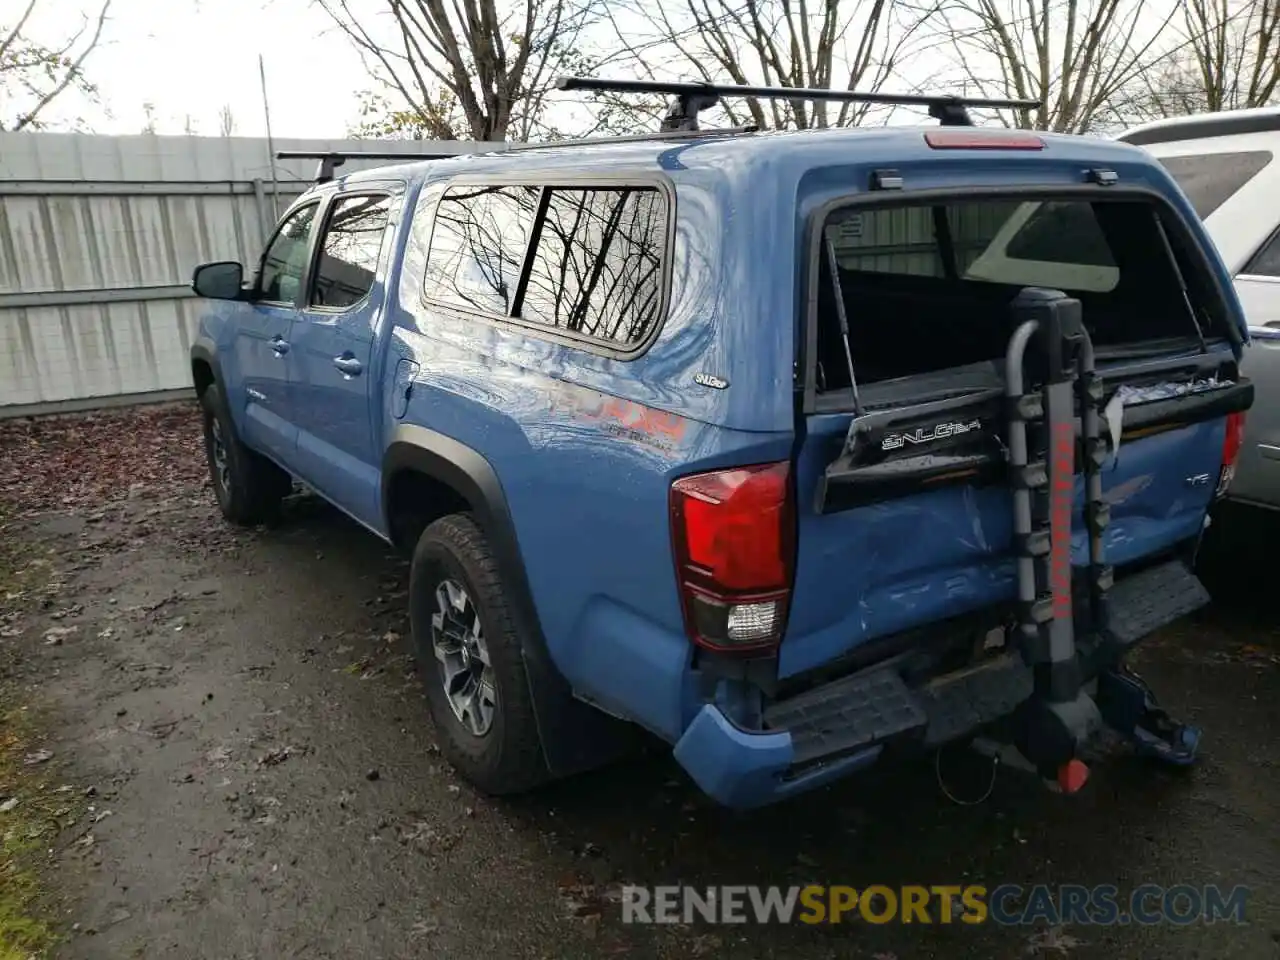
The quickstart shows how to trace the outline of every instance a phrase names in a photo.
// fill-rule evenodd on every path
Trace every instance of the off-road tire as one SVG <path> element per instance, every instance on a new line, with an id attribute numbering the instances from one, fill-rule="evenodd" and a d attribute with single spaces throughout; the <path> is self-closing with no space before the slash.
<path id="1" fill-rule="evenodd" d="M 236 433 L 220 387 L 217 383 L 207 386 L 200 397 L 205 449 L 214 494 L 223 515 L 228 521 L 241 526 L 252 526 L 268 522 L 278 517 L 282 500 L 292 489 L 292 479 L 275 464 L 246 447 Z M 218 463 L 218 443 L 224 451 L 224 463 Z"/>
<path id="2" fill-rule="evenodd" d="M 460 513 L 441 518 L 425 528 L 415 548 L 410 573 L 410 614 L 414 647 L 441 753 L 466 780 L 487 794 L 500 795 L 526 792 L 550 778 L 539 739 L 531 693 L 524 665 L 518 624 L 505 598 L 498 567 L 483 532 L 470 514 Z M 491 726 L 479 737 L 456 716 L 447 696 L 433 642 L 433 617 L 437 611 L 437 590 L 446 579 L 461 585 L 474 607 L 487 650 L 496 696 Z"/>

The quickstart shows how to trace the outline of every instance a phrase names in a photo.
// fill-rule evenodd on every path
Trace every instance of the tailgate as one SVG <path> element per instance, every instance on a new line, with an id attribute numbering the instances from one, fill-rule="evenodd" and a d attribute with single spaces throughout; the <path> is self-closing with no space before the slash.
<path id="1" fill-rule="evenodd" d="M 820 229 L 812 295 L 810 387 L 797 454 L 798 544 L 793 602 L 779 663 L 780 676 L 794 676 L 854 654 L 875 639 L 1013 601 L 1017 598 L 1013 491 L 1009 461 L 1012 424 L 1004 355 L 1020 319 L 1012 304 L 1025 287 L 1051 288 L 1074 304 L 1097 354 L 1097 409 L 1103 410 L 1098 476 L 1110 517 L 1099 542 L 1107 566 L 1120 567 L 1162 554 L 1197 537 L 1223 477 L 1224 453 L 1239 436 L 1239 414 L 1252 402 L 1252 388 L 1237 370 L 1237 304 L 1225 297 L 1187 224 L 1152 198 L 1109 195 L 1106 200 L 999 198 L 857 205 L 829 211 Z M 1077 473 L 1070 499 L 1070 556 L 1076 569 L 1090 562 L 1085 478 Z M 1083 459 L 1081 404 L 1072 406 L 1077 472 Z M 1036 384 L 1050 358 L 1030 357 L 1027 376 Z"/>

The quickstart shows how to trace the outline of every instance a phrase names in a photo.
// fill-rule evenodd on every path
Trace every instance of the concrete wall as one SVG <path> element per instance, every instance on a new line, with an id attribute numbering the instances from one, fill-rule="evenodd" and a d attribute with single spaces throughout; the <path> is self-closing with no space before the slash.
<path id="1" fill-rule="evenodd" d="M 235 259 L 252 264 L 280 212 L 311 183 L 315 161 L 275 161 L 278 190 L 273 196 L 271 160 L 265 139 L 146 136 L 110 137 L 74 134 L 0 133 L 0 416 L 93 407 L 186 391 L 191 381 L 187 353 L 196 320 L 195 301 L 188 286 L 193 265 L 206 260 Z M 277 140 L 276 150 L 327 150 L 420 153 L 470 152 L 475 144 L 400 141 Z M 341 173 L 378 165 L 379 161 L 348 161 Z"/>

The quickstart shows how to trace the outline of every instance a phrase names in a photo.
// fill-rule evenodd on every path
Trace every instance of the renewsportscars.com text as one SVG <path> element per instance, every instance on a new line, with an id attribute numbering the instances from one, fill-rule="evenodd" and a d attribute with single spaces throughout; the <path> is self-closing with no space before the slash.
<path id="1" fill-rule="evenodd" d="M 983 884 L 852 887 L 840 885 L 691 887 L 687 886 L 624 886 L 620 892 L 623 923 L 708 923 L 823 924 L 847 922 L 943 924 L 1058 925 L 1138 925 L 1244 922 L 1249 890 L 1244 887 L 1140 885 L 1125 895 L 1115 885 L 1037 885 L 1029 887 L 1007 884 L 989 888 Z"/>

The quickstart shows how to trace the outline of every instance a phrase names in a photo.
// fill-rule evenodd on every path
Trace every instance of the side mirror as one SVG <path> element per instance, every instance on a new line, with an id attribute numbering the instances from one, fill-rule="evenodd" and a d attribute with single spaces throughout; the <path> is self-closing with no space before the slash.
<path id="1" fill-rule="evenodd" d="M 199 265 L 194 269 L 191 286 L 197 296 L 210 299 L 231 300 L 244 300 L 243 281 L 243 266 L 237 261 L 218 261 Z"/>

